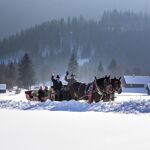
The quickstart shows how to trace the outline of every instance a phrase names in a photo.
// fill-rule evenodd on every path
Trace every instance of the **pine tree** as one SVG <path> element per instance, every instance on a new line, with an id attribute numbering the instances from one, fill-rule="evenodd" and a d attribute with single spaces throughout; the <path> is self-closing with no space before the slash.
<path id="1" fill-rule="evenodd" d="M 5 73 L 6 71 L 6 66 L 3 61 L 0 65 L 0 83 L 5 83 L 6 79 Z"/>
<path id="2" fill-rule="evenodd" d="M 137 75 L 142 75 L 142 70 L 140 68 L 136 67 L 134 67 L 132 71 L 132 74 Z"/>
<path id="3" fill-rule="evenodd" d="M 98 67 L 98 74 L 103 74 L 104 72 L 104 68 L 101 61 L 100 60 Z"/>
<path id="4" fill-rule="evenodd" d="M 5 75 L 6 79 L 5 80 L 7 81 L 5 81 L 7 85 L 8 88 L 11 88 L 16 85 L 16 82 L 17 72 L 15 64 L 12 62 L 11 62 L 7 65 Z"/>
<path id="5" fill-rule="evenodd" d="M 20 61 L 18 67 L 18 82 L 19 86 L 25 88 L 29 88 L 29 86 L 33 85 L 35 82 L 35 76 L 33 67 L 32 62 L 28 54 L 26 53 Z"/>
<path id="6" fill-rule="evenodd" d="M 78 71 L 78 64 L 76 55 L 73 53 L 72 54 L 70 58 L 68 66 L 68 70 L 69 72 L 77 75 Z"/>
<path id="7" fill-rule="evenodd" d="M 117 67 L 118 67 L 117 63 L 115 59 L 112 59 L 108 67 L 108 69 L 112 75 L 116 75 L 117 73 Z"/>

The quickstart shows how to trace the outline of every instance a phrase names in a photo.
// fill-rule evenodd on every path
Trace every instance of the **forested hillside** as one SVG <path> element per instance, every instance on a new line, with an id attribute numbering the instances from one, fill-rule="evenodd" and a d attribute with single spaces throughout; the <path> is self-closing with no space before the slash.
<path id="1" fill-rule="evenodd" d="M 149 65 L 148 63 L 150 54 L 150 15 L 143 14 L 141 13 L 137 14 L 130 12 L 119 12 L 115 10 L 110 12 L 108 11 L 104 12 L 100 20 L 94 20 L 90 19 L 88 20 L 82 17 L 76 18 L 69 18 L 69 16 L 67 20 L 62 19 L 58 20 L 53 20 L 44 23 L 19 32 L 15 35 L 7 38 L 0 41 L 0 58 L 2 63 L 6 63 L 13 60 L 17 61 L 25 54 L 23 53 L 28 53 L 32 58 L 34 66 L 36 71 L 37 79 L 43 81 L 50 79 L 50 74 L 54 72 L 54 73 L 58 73 L 63 74 L 66 72 L 68 63 L 73 51 L 80 60 L 85 59 L 89 60 L 83 65 L 79 67 L 80 79 L 85 78 L 85 74 L 88 76 L 86 80 L 90 80 L 94 74 L 104 74 L 108 73 L 121 75 L 126 73 L 129 74 L 141 74 L 150 73 L 148 69 Z M 114 68 L 117 69 L 112 72 L 112 68 L 108 67 L 111 66 L 110 62 L 115 64 Z"/>

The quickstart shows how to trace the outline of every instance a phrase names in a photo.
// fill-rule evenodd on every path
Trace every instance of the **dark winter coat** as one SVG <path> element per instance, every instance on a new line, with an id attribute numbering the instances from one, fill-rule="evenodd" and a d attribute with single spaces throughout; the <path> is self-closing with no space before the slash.
<path id="1" fill-rule="evenodd" d="M 44 90 L 40 89 L 39 88 L 38 93 L 39 100 L 42 100 L 43 97 L 45 97 L 45 93 Z"/>
<path id="2" fill-rule="evenodd" d="M 55 91 L 60 90 L 61 90 L 62 86 L 62 82 L 61 81 L 57 81 L 56 78 L 55 80 L 53 75 L 51 78 L 51 79 L 53 83 L 53 88 Z"/>

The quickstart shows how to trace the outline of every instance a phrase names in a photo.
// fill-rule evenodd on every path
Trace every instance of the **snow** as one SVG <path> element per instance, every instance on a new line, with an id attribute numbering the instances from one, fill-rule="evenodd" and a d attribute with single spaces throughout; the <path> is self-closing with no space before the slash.
<path id="1" fill-rule="evenodd" d="M 11 100 L 7 101 L 6 100 L 4 101 L 0 101 L 0 108 L 10 109 L 27 110 L 39 110 L 56 111 L 60 111 L 79 112 L 86 112 L 90 111 L 101 112 L 107 112 L 124 113 L 128 113 L 126 114 L 132 113 L 136 114 L 143 113 L 150 113 L 150 100 L 133 100 L 121 102 L 113 102 L 105 103 L 101 102 L 97 103 L 89 104 L 86 102 L 81 102 L 73 100 L 69 101 L 59 102 L 54 102 L 48 101 L 43 103 L 35 102 L 21 102 L 23 101 L 16 102 Z"/>
<path id="2" fill-rule="evenodd" d="M 0 90 L 6 90 L 6 84 L 0 84 Z"/>
<path id="3" fill-rule="evenodd" d="M 126 84 L 146 84 L 150 83 L 150 76 L 136 76 L 132 75 L 134 76 L 124 76 Z"/>
<path id="4" fill-rule="evenodd" d="M 0 127 L 0 139 L 1 143 L 0 145 L 0 149 L 5 150 L 51 150 L 100 150 L 100 149 L 107 150 L 133 150 L 150 149 L 149 138 L 150 140 L 150 97 L 145 93 L 128 93 L 124 92 L 120 95 L 116 94 L 116 98 L 115 102 L 110 102 L 106 103 L 100 102 L 91 104 L 91 105 L 84 101 L 75 101 L 75 100 L 59 102 L 53 102 L 49 100 L 44 103 L 34 102 L 28 102 L 25 97 L 23 90 L 20 94 L 16 94 L 13 92 L 8 92 L 4 94 L 0 94 L 0 116 L 1 120 Z"/>
<path id="5" fill-rule="evenodd" d="M 86 112 L 90 111 L 101 112 L 107 112 L 124 113 L 128 114 L 132 113 L 136 114 L 143 113 L 150 113 L 150 96 L 145 93 L 127 93 L 123 92 L 122 94 L 115 94 L 116 98 L 114 102 L 106 102 L 108 103 L 101 102 L 97 103 L 89 104 L 85 101 L 84 100 L 80 101 L 70 100 L 72 101 L 65 101 L 61 102 L 48 100 L 47 101 L 43 103 L 39 102 L 27 101 L 25 97 L 24 90 L 19 94 L 15 94 L 15 92 L 8 92 L 4 94 L 0 94 L 0 108 L 7 109 L 27 110 L 39 110 L 56 111 L 60 111 L 79 112 Z"/>
<path id="6" fill-rule="evenodd" d="M 89 63 L 90 60 L 87 58 L 82 58 L 78 59 L 79 66 L 83 66 L 84 64 Z"/>
<path id="7" fill-rule="evenodd" d="M 79 66 L 83 66 L 84 64 L 89 63 L 90 59 L 91 58 L 82 58 L 81 53 L 82 53 L 82 49 L 83 48 L 79 47 L 77 53 L 77 59 Z"/>
<path id="8" fill-rule="evenodd" d="M 101 149 L 108 150 L 116 149 L 114 150 L 134 150 L 149 149 L 150 147 L 149 141 L 150 137 L 149 130 L 150 132 L 150 119 L 148 115 L 123 115 L 110 113 L 82 112 L 79 113 L 75 112 L 61 112 L 39 111 L 15 111 L 1 110 L 0 115 L 1 120 L 0 137 L 1 142 L 0 146 L 2 150 L 51 150 L 90 150 L 92 149 L 97 150 Z"/>
<path id="9" fill-rule="evenodd" d="M 6 101 L 4 100 L 8 101 L 6 100 L 19 101 L 27 101 L 25 95 L 25 90 L 22 90 L 20 94 L 15 94 L 15 91 L 9 92 L 8 90 L 7 93 L 1 94 L 0 95 L 0 101 L 4 101 L 2 100 Z"/>

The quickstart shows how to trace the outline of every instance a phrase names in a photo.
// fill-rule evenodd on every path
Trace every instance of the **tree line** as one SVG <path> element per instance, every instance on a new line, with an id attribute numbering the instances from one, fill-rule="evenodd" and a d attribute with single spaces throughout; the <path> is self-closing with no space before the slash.
<path id="1" fill-rule="evenodd" d="M 50 81 L 50 77 L 53 74 L 49 72 L 48 75 L 49 75 L 49 79 L 48 80 L 44 79 L 46 80 L 43 79 L 43 81 L 44 82 L 38 81 L 37 77 L 36 79 L 35 68 L 32 62 L 31 56 L 29 54 L 25 53 L 21 59 L 17 62 L 18 61 L 13 61 L 6 63 L 2 62 L 1 64 L 0 62 L 0 82 L 1 84 L 4 83 L 6 84 L 8 89 L 12 88 L 15 86 L 17 86 L 21 88 L 25 88 L 27 89 L 31 86 L 36 84 L 34 83 L 43 83 L 43 85 L 45 81 Z M 99 78 L 102 77 L 106 75 L 117 76 L 122 76 L 124 73 L 122 69 L 122 65 L 121 67 L 116 60 L 112 58 L 108 66 L 104 66 L 101 60 L 100 62 L 96 65 L 98 66 L 89 66 L 88 62 L 87 64 L 86 62 L 83 66 L 79 66 L 78 60 L 77 59 L 77 55 L 74 53 L 72 53 L 72 54 L 68 60 L 68 66 L 64 72 L 65 74 L 65 71 L 69 71 L 70 74 L 74 74 L 79 82 L 89 82 L 93 81 L 95 75 L 96 76 Z M 141 71 L 139 69 L 135 68 L 130 72 L 131 73 L 140 75 Z M 43 76 L 44 76 L 46 72 L 42 72 Z M 129 73 L 129 71 L 128 69 L 126 73 Z"/>
<path id="2" fill-rule="evenodd" d="M 135 68 L 128 69 L 118 63 L 116 59 L 112 58 L 109 62 L 108 65 L 104 65 L 103 61 L 99 60 L 99 62 L 98 63 L 94 65 L 90 62 L 83 64 L 85 65 L 80 66 L 78 62 L 77 57 L 74 52 L 73 54 L 72 52 L 72 56 L 71 54 L 68 64 L 68 70 L 69 72 L 74 74 L 79 81 L 80 82 L 89 82 L 93 81 L 95 76 L 98 78 L 100 78 L 106 75 L 110 75 L 112 77 L 117 77 L 127 75 L 143 75 L 143 73 L 141 69 L 135 67 Z"/>
<path id="3" fill-rule="evenodd" d="M 15 86 L 17 86 L 23 88 L 29 88 L 30 86 L 35 84 L 35 79 L 34 68 L 32 62 L 32 61 L 27 53 L 20 59 L 20 61 L 19 62 L 13 61 L 6 64 L 2 62 L 0 65 L 0 83 L 6 84 L 8 89 L 13 88 Z"/>

